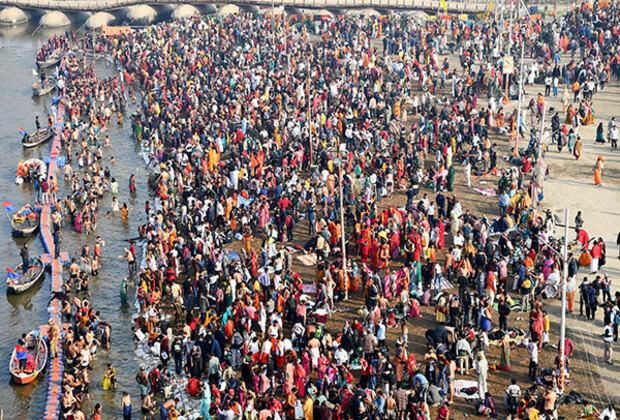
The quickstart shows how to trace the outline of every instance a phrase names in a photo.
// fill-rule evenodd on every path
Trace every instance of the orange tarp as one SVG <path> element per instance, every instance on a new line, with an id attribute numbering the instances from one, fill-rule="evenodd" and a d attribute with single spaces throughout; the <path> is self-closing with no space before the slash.
<path id="1" fill-rule="evenodd" d="M 105 36 L 119 36 L 119 35 L 131 33 L 131 28 L 127 26 L 111 26 L 103 25 L 102 28 L 102 34 Z"/>

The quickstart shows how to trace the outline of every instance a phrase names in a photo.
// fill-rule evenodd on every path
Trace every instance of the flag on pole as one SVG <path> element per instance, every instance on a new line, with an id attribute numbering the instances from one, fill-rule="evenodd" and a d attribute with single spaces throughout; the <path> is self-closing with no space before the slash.
<path id="1" fill-rule="evenodd" d="M 27 134 L 26 129 L 25 131 L 22 127 L 18 127 L 19 132 L 21 135 L 25 135 Z"/>
<path id="2" fill-rule="evenodd" d="M 4 206 L 5 211 L 9 213 L 14 212 L 17 210 L 15 206 L 11 203 L 7 201 L 3 202 L 2 203 L 3 208 Z"/>
<path id="3" fill-rule="evenodd" d="M 445 11 L 447 14 L 448 10 L 446 0 L 440 0 L 440 7 L 439 5 L 440 9 L 446 10 Z"/>
<path id="4" fill-rule="evenodd" d="M 24 347 L 18 344 L 15 344 L 15 346 L 16 356 L 17 360 L 22 360 L 27 359 L 28 354 L 28 350 Z"/>
<path id="5" fill-rule="evenodd" d="M 8 278 L 11 279 L 15 279 L 19 278 L 19 274 L 16 272 L 12 270 L 8 267 L 6 267 L 7 275 Z"/>

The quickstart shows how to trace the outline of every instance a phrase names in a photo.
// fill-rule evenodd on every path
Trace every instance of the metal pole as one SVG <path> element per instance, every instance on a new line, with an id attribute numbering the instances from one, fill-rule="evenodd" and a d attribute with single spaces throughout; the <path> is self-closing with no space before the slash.
<path id="1" fill-rule="evenodd" d="M 502 0 L 501 7 L 500 22 L 500 26 L 498 30 L 500 34 L 503 32 L 504 28 L 504 22 L 505 4 L 505 0 Z M 498 47 L 499 51 L 503 51 L 503 47 L 502 43 L 503 39 L 503 36 L 499 36 L 498 39 L 499 44 Z"/>
<path id="2" fill-rule="evenodd" d="M 285 11 L 284 0 L 282 0 L 281 5 L 281 21 L 283 26 L 284 38 L 284 49 L 286 57 L 287 63 L 286 61 L 287 67 L 286 65 L 287 71 L 290 67 L 290 64 L 288 56 L 288 18 Z"/>
<path id="3" fill-rule="evenodd" d="M 538 154 L 538 159 L 542 159 L 543 148 L 544 134 L 544 128 L 546 113 L 547 107 L 545 103 L 543 106 L 543 112 L 541 120 L 541 125 L 539 137 Z"/>
<path id="4" fill-rule="evenodd" d="M 525 35 L 521 40 L 521 51 L 519 72 L 518 95 L 518 102 L 517 123 L 516 128 L 517 132 L 515 138 L 515 148 L 514 155 L 519 157 L 518 141 L 520 132 L 519 128 L 521 124 L 521 111 L 522 103 L 523 81 L 523 69 L 524 55 Z"/>
<path id="5" fill-rule="evenodd" d="M 560 338 L 559 351 L 559 387 L 560 393 L 564 393 L 565 377 L 565 341 L 566 319 L 566 290 L 568 278 L 568 242 L 569 220 L 569 210 L 565 208 L 564 225 L 564 237 L 563 260 L 564 264 L 563 271 L 563 280 L 561 294 L 562 292 L 561 315 Z"/>
<path id="6" fill-rule="evenodd" d="M 308 126 L 309 144 L 310 166 L 313 167 L 313 151 L 312 128 L 311 108 L 310 99 L 310 57 L 311 53 L 309 53 L 307 60 L 307 77 L 308 91 L 307 100 L 308 104 L 307 111 Z"/>
<path id="7" fill-rule="evenodd" d="M 343 180 L 342 173 L 342 167 L 343 163 L 340 157 L 340 152 L 339 141 L 338 143 L 338 149 L 339 163 L 338 167 L 339 173 L 339 195 L 340 213 L 341 235 L 341 243 L 343 262 L 343 275 L 345 287 L 345 299 L 348 299 L 347 270 L 346 243 L 345 233 L 344 212 L 344 208 L 343 191 L 342 184 Z"/>
<path id="8" fill-rule="evenodd" d="M 513 28 L 513 22 L 514 6 L 515 5 L 511 4 L 510 13 L 510 18 L 508 31 L 506 32 L 508 37 L 507 42 L 507 50 L 506 52 L 509 56 L 511 51 L 512 43 L 512 36 L 511 36 Z"/>

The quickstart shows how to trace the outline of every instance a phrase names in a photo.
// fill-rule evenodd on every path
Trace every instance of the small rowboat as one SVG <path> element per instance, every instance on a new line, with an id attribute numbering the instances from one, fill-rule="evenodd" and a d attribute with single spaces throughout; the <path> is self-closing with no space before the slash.
<path id="1" fill-rule="evenodd" d="M 39 228 L 39 214 L 29 203 L 21 208 L 18 212 L 15 213 L 11 219 L 11 225 L 14 235 L 24 237 L 32 234 Z"/>
<path id="2" fill-rule="evenodd" d="M 29 268 L 26 273 L 22 273 L 22 266 L 21 264 L 13 271 L 19 275 L 17 278 L 9 278 L 6 280 L 7 284 L 7 293 L 18 294 L 22 293 L 29 289 L 41 279 L 44 277 L 45 266 L 39 258 L 31 258 Z"/>
<path id="3" fill-rule="evenodd" d="M 61 59 L 61 51 L 57 50 L 47 57 L 47 59 L 41 61 L 37 60 L 37 65 L 40 69 L 44 69 L 55 65 L 59 63 Z"/>
<path id="4" fill-rule="evenodd" d="M 48 347 L 46 342 L 41 336 L 38 330 L 34 330 L 27 334 L 25 338 L 20 339 L 14 348 L 9 367 L 10 372 L 15 383 L 23 385 L 33 382 L 38 376 L 40 372 L 45 369 L 48 357 Z M 24 370 L 20 366 L 19 359 L 23 359 L 24 357 L 26 361 Z"/>
<path id="5" fill-rule="evenodd" d="M 35 147 L 47 141 L 53 137 L 54 133 L 52 127 L 47 127 L 49 128 L 42 129 L 32 134 L 25 134 L 22 140 L 22 144 L 24 148 L 30 148 Z"/>
<path id="6" fill-rule="evenodd" d="M 55 78 L 50 76 L 43 83 L 39 82 L 35 83 L 32 87 L 34 96 L 43 96 L 53 91 L 56 87 L 57 83 Z"/>

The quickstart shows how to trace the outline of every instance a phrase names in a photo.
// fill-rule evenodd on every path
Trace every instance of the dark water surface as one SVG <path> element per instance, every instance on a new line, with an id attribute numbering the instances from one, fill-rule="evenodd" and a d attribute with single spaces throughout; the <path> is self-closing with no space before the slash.
<path id="1" fill-rule="evenodd" d="M 120 402 L 122 391 L 128 391 L 132 397 L 134 416 L 139 417 L 139 394 L 134 378 L 138 367 L 130 330 L 133 307 L 121 308 L 119 292 L 122 279 L 127 276 L 127 262 L 118 258 L 127 244 L 126 239 L 137 236 L 137 224 L 144 222 L 144 202 L 147 198 L 147 170 L 139 152 L 139 145 L 130 137 L 131 127 L 129 114 L 135 110 L 135 104 L 130 104 L 129 112 L 125 115 L 123 127 L 117 126 L 115 117 L 106 134 L 111 136 L 112 146 L 104 150 L 103 167 L 108 166 L 119 184 L 119 203 L 127 202 L 130 208 L 130 221 L 122 224 L 119 214 L 106 219 L 105 214 L 110 208 L 111 198 L 106 195 L 100 203 L 97 230 L 88 235 L 75 233 L 69 225 L 63 226 L 61 250 L 74 256 L 86 242 L 92 250 L 96 236 L 100 235 L 106 242 L 99 277 L 90 281 L 91 306 L 100 311 L 101 319 L 112 324 L 112 345 L 109 351 L 100 349 L 92 364 L 91 381 L 91 404 L 100 403 L 104 406 L 104 419 L 121 418 Z M 39 30 L 33 35 L 35 28 L 27 25 L 15 28 L 0 28 L 0 178 L 0 201 L 10 201 L 18 207 L 34 200 L 34 193 L 30 184 L 16 185 L 14 181 L 17 164 L 21 158 L 49 156 L 50 142 L 36 148 L 26 150 L 21 147 L 18 126 L 30 131 L 34 128 L 34 119 L 37 114 L 44 124 L 51 102 L 51 96 L 33 99 L 31 86 L 35 79 L 33 73 L 36 51 L 53 32 Z M 19 296 L 6 295 L 4 266 L 15 267 L 20 261 L 19 252 L 23 241 L 12 238 L 9 219 L 0 217 L 0 318 L 0 405 L 5 419 L 39 419 L 43 417 L 47 384 L 47 372 L 34 384 L 19 386 L 11 382 L 8 367 L 13 346 L 19 335 L 48 322 L 47 306 L 50 296 L 49 275 L 31 290 Z M 108 362 L 112 362 L 118 374 L 118 388 L 116 392 L 102 390 L 101 381 Z M 96 66 L 98 77 L 109 77 L 114 71 L 114 67 L 104 59 L 97 59 Z M 40 236 L 30 238 L 30 255 L 37 255 L 43 252 Z M 130 197 L 128 190 L 128 178 L 135 173 L 137 185 L 137 197 Z M 68 188 L 61 180 L 59 187 L 61 198 L 66 195 Z M 84 411 L 88 418 L 91 409 L 85 405 Z M 115 156 L 115 164 L 110 164 L 110 156 Z M 133 289 L 128 294 L 133 297 Z"/>

